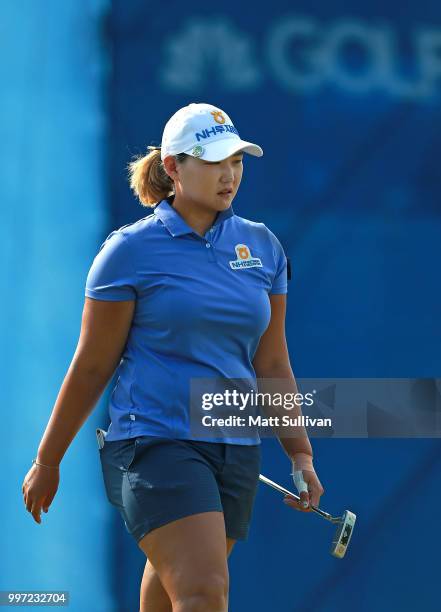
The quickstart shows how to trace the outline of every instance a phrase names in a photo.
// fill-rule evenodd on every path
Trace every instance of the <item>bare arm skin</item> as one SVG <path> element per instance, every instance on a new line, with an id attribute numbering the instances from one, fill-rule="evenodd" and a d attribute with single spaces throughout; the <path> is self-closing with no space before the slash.
<path id="1" fill-rule="evenodd" d="M 86 298 L 83 312 L 80 336 L 75 353 L 58 395 L 49 421 L 39 446 L 37 460 L 48 465 L 59 465 L 67 449 L 84 422 L 90 414 L 114 372 L 119 362 L 126 343 L 134 312 L 135 301 L 102 301 Z"/>
<path id="2" fill-rule="evenodd" d="M 277 378 L 291 380 L 292 393 L 297 393 L 297 387 L 290 363 L 285 333 L 286 301 L 286 295 L 282 294 L 270 295 L 271 311 L 271 320 L 267 329 L 261 338 L 253 362 L 257 378 Z M 304 437 L 278 438 L 285 451 L 290 458 L 296 453 L 301 452 L 313 455 L 312 448 L 305 429 Z M 301 410 L 297 407 L 291 411 L 292 416 L 300 416 Z"/>
<path id="3" fill-rule="evenodd" d="M 77 347 L 59 392 L 51 415 L 38 449 L 37 461 L 48 466 L 58 466 L 70 444 L 93 409 L 119 363 L 126 344 L 134 313 L 135 301 L 104 301 L 85 298 L 80 335 Z M 25 478 L 22 489 L 26 506 L 37 522 L 41 522 L 40 516 L 41 508 L 47 510 L 57 490 L 59 478 L 58 470 L 33 465 Z"/>
<path id="4" fill-rule="evenodd" d="M 271 311 L 271 320 L 267 329 L 261 338 L 253 362 L 257 378 L 282 379 L 289 380 L 290 392 L 297 393 L 297 387 L 290 363 L 285 332 L 286 304 L 286 295 L 282 294 L 270 295 Z M 310 506 L 306 509 L 302 506 L 302 502 L 310 502 L 314 505 L 318 505 L 320 498 L 324 490 L 314 471 L 303 470 L 303 476 L 308 485 L 309 494 L 303 491 L 300 495 L 300 503 L 290 496 L 285 498 L 290 506 L 301 511 L 310 511 Z M 305 453 L 313 456 L 312 448 L 305 428 L 301 428 L 303 435 L 295 437 L 278 437 L 279 441 L 291 461 L 296 453 Z M 300 407 L 296 407 L 291 411 L 291 416 L 298 416 L 302 413 Z"/>

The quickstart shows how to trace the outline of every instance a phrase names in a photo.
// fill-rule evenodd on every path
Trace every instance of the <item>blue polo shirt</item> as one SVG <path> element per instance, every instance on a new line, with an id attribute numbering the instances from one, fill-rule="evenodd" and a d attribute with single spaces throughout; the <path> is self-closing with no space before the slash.
<path id="1" fill-rule="evenodd" d="M 85 295 L 92 299 L 116 301 L 136 300 L 134 317 L 117 373 L 117 380 L 109 401 L 110 425 L 106 439 L 110 441 L 148 435 L 181 439 L 193 439 L 242 444 L 259 444 L 260 440 L 258 433 L 250 437 L 191 437 L 189 423 L 189 396 L 191 379 L 212 377 L 256 379 L 252 363 L 260 338 L 270 322 L 271 312 L 269 294 L 287 293 L 287 262 L 282 246 L 274 234 L 262 223 L 250 221 L 235 214 L 232 207 L 218 213 L 213 226 L 202 236 L 196 233 L 173 207 L 171 198 L 160 202 L 148 216 L 111 232 L 102 245 L 93 262 L 87 277 Z"/>

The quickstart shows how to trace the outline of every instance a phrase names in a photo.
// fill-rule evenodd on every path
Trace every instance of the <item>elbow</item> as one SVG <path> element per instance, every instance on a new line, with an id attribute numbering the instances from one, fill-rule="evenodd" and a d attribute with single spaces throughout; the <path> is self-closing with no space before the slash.
<path id="1" fill-rule="evenodd" d="M 115 370 L 115 367 L 104 366 L 103 364 L 93 363 L 80 359 L 74 359 L 69 368 L 73 375 L 92 381 L 96 381 L 97 384 L 106 384 L 111 378 Z"/>
<path id="2" fill-rule="evenodd" d="M 254 368 L 257 378 L 292 378 L 294 377 L 291 366 L 289 361 L 284 360 L 265 364 L 255 364 Z"/>

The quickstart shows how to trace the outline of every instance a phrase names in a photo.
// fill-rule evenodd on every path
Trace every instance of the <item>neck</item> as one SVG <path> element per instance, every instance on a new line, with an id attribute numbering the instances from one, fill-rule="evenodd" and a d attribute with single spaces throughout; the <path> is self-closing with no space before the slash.
<path id="1" fill-rule="evenodd" d="M 191 200 L 185 200 L 182 196 L 176 195 L 172 201 L 168 200 L 173 207 L 190 227 L 197 233 L 202 236 L 204 236 L 208 230 L 214 223 L 217 217 L 218 211 L 208 209 L 195 203 Z"/>

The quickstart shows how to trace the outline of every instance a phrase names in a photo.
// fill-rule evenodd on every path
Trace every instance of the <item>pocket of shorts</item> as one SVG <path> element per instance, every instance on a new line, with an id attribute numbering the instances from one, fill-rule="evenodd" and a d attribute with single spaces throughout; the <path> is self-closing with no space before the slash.
<path id="1" fill-rule="evenodd" d="M 122 489 L 125 476 L 127 472 L 130 468 L 135 458 L 138 439 L 129 439 L 118 441 L 106 441 L 102 449 L 100 449 L 100 455 L 104 484 L 107 497 L 111 504 L 120 510 L 124 507 L 122 495 Z"/>
<path id="2" fill-rule="evenodd" d="M 136 456 L 136 452 L 138 444 L 138 438 L 125 441 L 124 440 L 125 444 L 121 448 L 118 453 L 118 457 L 120 461 L 121 467 L 126 471 L 128 471 L 132 465 L 134 461 Z"/>
<path id="3" fill-rule="evenodd" d="M 133 463 L 138 445 L 138 438 L 132 439 L 105 442 L 103 447 L 99 451 L 102 461 L 105 461 L 106 465 L 110 465 L 119 470 L 128 471 Z"/>

